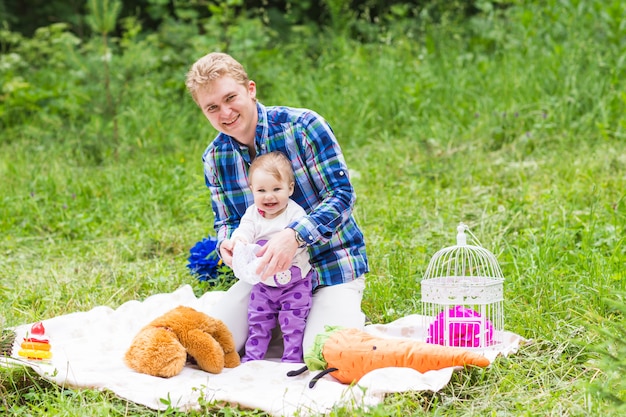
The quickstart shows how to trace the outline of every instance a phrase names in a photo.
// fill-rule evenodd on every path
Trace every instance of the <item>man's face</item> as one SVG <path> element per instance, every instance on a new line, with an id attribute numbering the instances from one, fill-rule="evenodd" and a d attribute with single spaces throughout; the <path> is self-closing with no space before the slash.
<path id="1" fill-rule="evenodd" d="M 256 86 L 253 81 L 249 81 L 248 86 L 243 86 L 231 77 L 226 75 L 211 82 L 204 88 L 198 91 L 196 96 L 199 107 L 215 129 L 234 138 L 242 144 L 250 146 L 254 145 L 254 138 L 258 116 L 255 99 L 256 93 Z"/>

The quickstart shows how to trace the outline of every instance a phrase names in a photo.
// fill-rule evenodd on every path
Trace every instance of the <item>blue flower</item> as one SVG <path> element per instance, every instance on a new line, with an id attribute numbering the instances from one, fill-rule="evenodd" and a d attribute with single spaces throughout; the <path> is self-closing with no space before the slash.
<path id="1" fill-rule="evenodd" d="M 210 236 L 196 243 L 190 250 L 187 267 L 192 275 L 195 275 L 199 281 L 217 281 L 219 274 L 219 267 L 223 264 L 216 250 L 217 242 L 217 238 Z"/>

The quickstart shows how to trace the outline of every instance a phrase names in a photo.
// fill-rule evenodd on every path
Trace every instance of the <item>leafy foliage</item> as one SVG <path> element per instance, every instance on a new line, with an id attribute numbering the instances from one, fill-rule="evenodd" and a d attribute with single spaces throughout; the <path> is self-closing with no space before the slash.
<path id="1" fill-rule="evenodd" d="M 119 0 L 89 0 L 87 3 L 88 14 L 86 17 L 86 21 L 94 32 L 101 35 L 106 36 L 116 29 L 122 4 Z"/>
<path id="2" fill-rule="evenodd" d="M 174 20 L 200 26 L 209 20 L 233 23 L 233 18 L 247 14 L 263 16 L 263 20 L 275 27 L 287 30 L 292 26 L 308 25 L 332 28 L 336 30 L 343 28 L 342 23 L 353 24 L 352 18 L 358 18 L 370 23 L 386 21 L 394 15 L 408 11 L 422 10 L 421 14 L 428 14 L 429 18 L 439 22 L 459 19 L 477 12 L 478 8 L 471 2 L 462 1 L 424 0 L 409 2 L 402 0 L 305 0 L 224 0 L 208 1 L 204 0 L 184 1 L 144 0 L 125 0 L 119 13 L 122 18 L 135 17 L 142 21 L 149 31 L 158 31 L 161 25 L 169 21 Z M 86 31 L 86 24 L 90 0 L 86 2 L 78 0 L 0 0 L 0 15 L 15 31 L 30 37 L 37 28 L 55 23 L 64 22 L 70 23 L 80 35 Z M 478 2 L 480 5 L 508 5 L 507 1 L 498 0 Z M 103 4 L 109 1 L 97 0 Z"/>

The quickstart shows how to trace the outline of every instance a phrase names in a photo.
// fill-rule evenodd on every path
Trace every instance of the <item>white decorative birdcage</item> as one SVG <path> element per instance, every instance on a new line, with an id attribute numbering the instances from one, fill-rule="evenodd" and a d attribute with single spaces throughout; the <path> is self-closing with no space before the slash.
<path id="1" fill-rule="evenodd" d="M 501 344 L 504 326 L 503 309 L 503 274 L 494 255 L 482 247 L 476 238 L 465 224 L 460 223 L 457 229 L 457 245 L 441 249 L 432 258 L 421 282 L 421 292 L 424 323 L 425 339 L 428 343 L 468 348 L 488 348 Z M 468 244 L 466 232 L 473 238 L 475 245 Z"/>

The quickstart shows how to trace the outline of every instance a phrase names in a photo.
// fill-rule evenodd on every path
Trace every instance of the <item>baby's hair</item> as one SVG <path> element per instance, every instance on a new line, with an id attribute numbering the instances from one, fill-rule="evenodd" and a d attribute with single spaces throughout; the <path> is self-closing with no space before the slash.
<path id="1" fill-rule="evenodd" d="M 267 172 L 279 181 L 285 180 L 289 183 L 294 183 L 295 179 L 291 163 L 285 154 L 279 151 L 274 151 L 269 153 L 257 156 L 253 161 L 249 169 L 248 178 L 250 184 L 254 173 L 257 169 L 261 169 Z"/>

